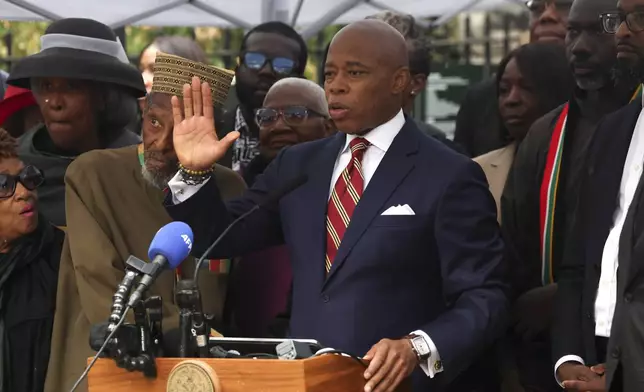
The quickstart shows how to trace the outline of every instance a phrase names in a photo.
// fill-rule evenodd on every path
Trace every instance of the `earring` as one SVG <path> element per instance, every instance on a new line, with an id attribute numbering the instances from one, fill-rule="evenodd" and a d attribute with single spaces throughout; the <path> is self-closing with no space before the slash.
<path id="1" fill-rule="evenodd" d="M 414 96 L 418 93 L 415 91 L 411 91 L 411 93 L 409 93 L 413 96 Z"/>
<path id="2" fill-rule="evenodd" d="M 45 99 L 45 103 L 49 103 L 49 99 Z"/>

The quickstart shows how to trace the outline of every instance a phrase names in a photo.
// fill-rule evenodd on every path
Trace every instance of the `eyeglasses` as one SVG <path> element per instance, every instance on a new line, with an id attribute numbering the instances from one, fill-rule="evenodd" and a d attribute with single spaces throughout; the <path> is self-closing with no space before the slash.
<path id="1" fill-rule="evenodd" d="M 273 126 L 278 120 L 280 116 L 281 116 L 286 124 L 293 126 L 297 126 L 302 124 L 311 116 L 325 117 L 324 116 L 303 106 L 292 106 L 281 109 L 260 108 L 255 111 L 255 119 L 258 126 L 263 127 Z"/>
<path id="2" fill-rule="evenodd" d="M 296 63 L 294 60 L 284 57 L 280 57 L 270 58 L 264 54 L 256 52 L 246 52 L 240 57 L 244 65 L 248 68 L 257 71 L 261 69 L 269 62 L 272 68 L 277 74 L 284 75 L 288 75 L 292 73 L 295 67 Z"/>
<path id="3" fill-rule="evenodd" d="M 42 171 L 33 166 L 26 166 L 18 175 L 0 174 L 0 199 L 8 198 L 14 195 L 16 190 L 17 184 L 19 182 L 27 189 L 31 191 L 35 190 L 38 187 L 44 182 L 44 175 Z"/>
<path id="4" fill-rule="evenodd" d="M 615 12 L 601 14 L 600 18 L 603 30 L 607 33 L 611 34 L 615 34 L 624 21 L 629 30 L 634 33 L 638 33 L 644 31 L 644 11 L 635 11 L 627 13 Z"/>
<path id="5" fill-rule="evenodd" d="M 551 4 L 555 6 L 559 11 L 569 10 L 572 4 L 572 0 L 529 0 L 525 2 L 525 3 L 530 12 L 535 15 L 539 15 L 543 13 L 548 5 Z"/>

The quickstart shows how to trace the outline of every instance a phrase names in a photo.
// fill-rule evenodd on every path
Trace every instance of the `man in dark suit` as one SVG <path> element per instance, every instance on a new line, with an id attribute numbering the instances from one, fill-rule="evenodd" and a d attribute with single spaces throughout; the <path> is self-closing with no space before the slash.
<path id="1" fill-rule="evenodd" d="M 641 260 L 644 255 L 642 223 L 644 219 L 641 205 L 644 201 L 642 168 L 644 152 L 644 118 L 642 114 L 642 98 L 639 97 L 630 104 L 605 118 L 596 131 L 587 158 L 587 172 L 584 179 L 571 249 L 567 249 L 555 303 L 557 311 L 553 333 L 556 375 L 566 389 L 584 391 L 644 391 L 644 349 L 641 343 L 644 338 Z M 627 72 L 621 72 L 619 77 L 631 77 L 637 82 L 644 80 L 644 21 L 644 0 L 620 0 L 617 12 L 605 13 L 601 16 L 605 33 L 615 33 L 618 63 L 626 67 Z M 584 365 L 598 365 L 589 369 Z"/>
<path id="2" fill-rule="evenodd" d="M 345 27 L 333 39 L 325 65 L 325 85 L 330 115 L 339 131 L 335 136 L 283 149 L 243 198 L 223 205 L 210 168 L 225 152 L 237 136 L 234 132 L 219 141 L 213 132 L 207 84 L 200 87 L 198 79 L 192 82 L 193 100 L 184 100 L 184 120 L 178 100 L 174 99 L 175 124 L 174 145 L 181 164 L 179 173 L 169 182 L 171 193 L 168 210 L 174 219 L 188 222 L 195 232 L 195 252 L 202 252 L 234 218 L 250 210 L 270 194 L 304 173 L 309 180 L 273 205 L 263 207 L 232 228 L 213 256 L 235 255 L 283 243 L 289 247 L 293 268 L 293 298 L 290 328 L 291 336 L 314 338 L 331 347 L 364 356 L 371 363 L 365 373 L 365 391 L 390 392 L 411 373 L 415 391 L 439 391 L 472 362 L 472 358 L 502 334 L 508 304 L 502 268 L 503 246 L 496 221 L 496 208 L 479 165 L 424 134 L 402 113 L 401 102 L 410 79 L 405 39 L 392 27 L 380 21 L 364 20 Z M 188 96 L 190 86 L 184 86 L 184 97 Z"/>

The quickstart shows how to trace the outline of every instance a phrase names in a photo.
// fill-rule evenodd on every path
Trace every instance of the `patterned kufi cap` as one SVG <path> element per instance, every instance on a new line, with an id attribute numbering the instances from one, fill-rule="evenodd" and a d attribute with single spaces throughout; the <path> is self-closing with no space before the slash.
<path id="1" fill-rule="evenodd" d="M 214 105 L 222 105 L 226 100 L 234 75 L 233 71 L 200 63 L 180 57 L 160 52 L 158 52 L 155 60 L 154 69 L 154 76 L 151 92 L 158 92 L 182 97 L 182 93 L 184 84 L 191 84 L 193 75 L 199 77 L 202 82 L 207 82 L 211 88 L 212 100 Z"/>

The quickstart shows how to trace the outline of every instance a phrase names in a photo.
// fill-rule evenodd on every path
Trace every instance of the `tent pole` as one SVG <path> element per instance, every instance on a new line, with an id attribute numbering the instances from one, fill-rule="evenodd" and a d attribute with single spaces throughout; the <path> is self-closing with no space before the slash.
<path id="1" fill-rule="evenodd" d="M 186 4 L 190 2 L 190 0 L 175 0 L 173 2 L 149 9 L 138 14 L 133 15 L 125 19 L 113 23 L 109 26 L 113 29 L 115 29 L 130 25 L 147 18 L 182 5 Z"/>
<path id="2" fill-rule="evenodd" d="M 304 0 L 298 0 L 296 7 L 291 19 L 290 25 L 293 27 L 295 27 L 297 22 L 297 20 L 301 11 L 301 9 L 303 5 Z"/>
<path id="3" fill-rule="evenodd" d="M 279 21 L 284 23 L 288 23 L 289 15 L 289 5 L 287 1 L 283 0 L 262 0 L 262 12 L 261 19 L 262 23 L 273 21 Z"/>
<path id="4" fill-rule="evenodd" d="M 56 14 L 47 10 L 37 6 L 24 0 L 6 0 L 7 2 L 12 4 L 44 18 L 53 21 L 63 19 L 63 17 Z"/>
<path id="5" fill-rule="evenodd" d="M 334 22 L 338 18 L 364 1 L 365 0 L 345 0 L 339 4 L 317 20 L 300 33 L 302 37 L 306 40 L 312 37 L 319 31 L 323 29 Z"/>
<path id="6" fill-rule="evenodd" d="M 191 0 L 191 4 L 195 7 L 212 15 L 220 18 L 234 25 L 248 30 L 253 28 L 253 25 L 243 20 L 236 17 L 225 12 L 215 8 L 199 0 Z"/>

